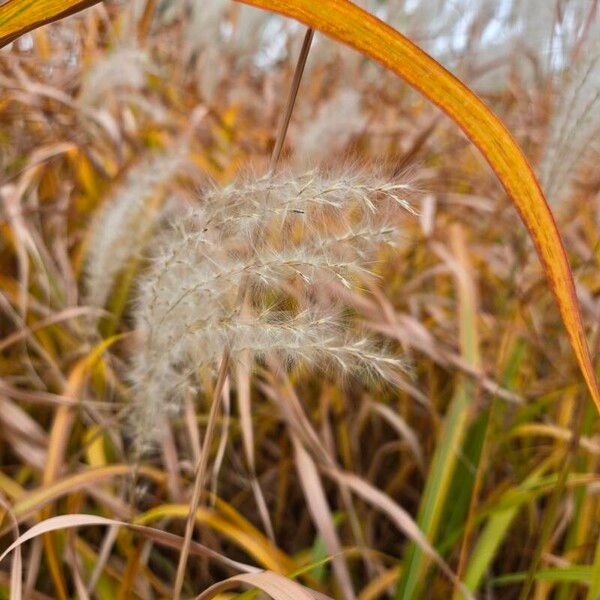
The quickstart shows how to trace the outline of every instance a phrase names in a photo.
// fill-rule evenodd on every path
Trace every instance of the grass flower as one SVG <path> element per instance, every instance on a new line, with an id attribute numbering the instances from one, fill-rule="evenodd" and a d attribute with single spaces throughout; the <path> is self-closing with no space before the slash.
<path id="1" fill-rule="evenodd" d="M 184 149 L 178 149 L 168 153 L 158 153 L 143 160 L 129 171 L 112 196 L 98 213 L 91 227 L 88 240 L 85 273 L 86 302 L 97 307 L 105 307 L 120 273 L 124 270 L 131 260 L 141 255 L 148 239 L 149 234 L 163 213 L 158 209 L 162 199 L 162 187 L 186 165 Z"/>
<path id="2" fill-rule="evenodd" d="M 580 59 L 566 73 L 564 84 L 559 84 L 560 99 L 551 118 L 549 135 L 540 169 L 540 176 L 546 192 L 550 200 L 558 204 L 566 197 L 576 174 L 587 157 L 599 148 L 598 137 L 600 130 L 600 17 L 596 17 L 581 48 Z"/>
<path id="3" fill-rule="evenodd" d="M 106 102 L 107 95 L 116 90 L 138 90 L 144 87 L 147 75 L 151 68 L 151 62 L 146 52 L 133 46 L 125 45 L 120 45 L 94 63 L 90 69 L 86 72 L 79 95 L 82 105 L 89 107 L 97 107 Z"/>
<path id="4" fill-rule="evenodd" d="M 314 172 L 297 177 L 286 175 L 253 180 L 206 192 L 199 207 L 164 231 L 155 245 L 152 265 L 141 279 L 135 315 L 139 339 L 132 376 L 136 396 L 135 425 L 139 442 L 149 442 L 162 416 L 181 406 L 186 391 L 199 385 L 201 370 L 215 371 L 225 348 L 233 359 L 249 352 L 254 360 L 267 359 L 272 352 L 287 365 L 304 364 L 326 370 L 332 367 L 343 373 L 359 368 L 387 378 L 403 366 L 401 361 L 386 354 L 354 324 L 351 328 L 347 312 L 333 293 L 327 293 L 327 282 L 334 279 L 352 288 L 368 277 L 378 246 L 391 243 L 398 234 L 396 213 L 407 209 L 408 184 L 359 175 L 332 176 Z"/>

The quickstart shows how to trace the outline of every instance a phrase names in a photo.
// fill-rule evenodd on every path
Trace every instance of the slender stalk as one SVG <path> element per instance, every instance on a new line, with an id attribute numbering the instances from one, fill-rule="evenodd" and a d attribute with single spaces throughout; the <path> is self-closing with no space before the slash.
<path id="1" fill-rule="evenodd" d="M 195 479 L 186 526 L 176 577 L 173 598 L 179 600 L 183 584 L 196 516 L 206 476 L 211 443 L 216 425 L 221 396 L 228 372 L 230 356 L 228 350 L 225 350 L 221 363 L 217 380 L 213 393 L 206 431 L 199 460 L 196 466 Z"/>
<path id="2" fill-rule="evenodd" d="M 280 158 L 296 99 L 300 83 L 314 35 L 314 29 L 308 28 L 305 35 L 296 66 L 292 82 L 285 109 L 280 122 L 278 134 L 269 165 L 269 173 L 273 173 Z"/>
<path id="3" fill-rule="evenodd" d="M 173 600 L 180 600 L 195 523 L 196 513 L 198 509 L 206 475 L 211 444 L 215 429 L 223 389 L 230 366 L 230 357 L 229 350 L 225 348 L 221 362 L 217 382 L 213 393 L 207 426 L 198 463 L 195 472 L 195 480 L 186 525 L 185 533 L 177 570 L 173 594 Z M 279 161 L 295 103 L 300 83 L 314 34 L 314 30 L 310 28 L 306 32 L 293 77 L 291 87 L 279 127 L 278 133 L 269 164 L 269 174 L 273 173 Z M 246 295 L 246 285 L 243 281 L 239 290 L 238 297 L 241 302 Z"/>

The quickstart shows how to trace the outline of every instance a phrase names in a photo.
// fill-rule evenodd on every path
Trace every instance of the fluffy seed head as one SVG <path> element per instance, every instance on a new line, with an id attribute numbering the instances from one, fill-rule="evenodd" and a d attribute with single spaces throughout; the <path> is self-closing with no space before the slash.
<path id="1" fill-rule="evenodd" d="M 247 353 L 256 361 L 275 353 L 286 365 L 304 364 L 346 372 L 359 367 L 385 377 L 402 366 L 402 362 L 385 354 L 354 324 L 334 294 L 326 290 L 333 279 L 351 288 L 367 278 L 378 247 L 397 238 L 397 213 L 408 208 L 406 198 L 410 185 L 362 175 L 331 176 L 313 171 L 297 178 L 284 175 L 247 181 L 205 193 L 200 207 L 173 223 L 157 240 L 152 264 L 140 282 L 136 316 L 139 343 L 132 374 L 136 408 L 133 420 L 140 445 L 151 440 L 159 417 L 180 406 L 186 391 L 199 385 L 201 371 L 214 372 L 226 347 L 234 360 Z"/>

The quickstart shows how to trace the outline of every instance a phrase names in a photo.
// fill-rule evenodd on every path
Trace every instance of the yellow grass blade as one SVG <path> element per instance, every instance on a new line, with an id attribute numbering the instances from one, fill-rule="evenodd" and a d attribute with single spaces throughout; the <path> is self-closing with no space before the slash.
<path id="1" fill-rule="evenodd" d="M 97 486 L 118 476 L 130 475 L 134 470 L 134 466 L 123 464 L 114 464 L 110 466 L 86 469 L 30 491 L 18 499 L 12 506 L 12 513 L 20 523 L 33 515 L 56 500 L 68 494 L 72 494 L 91 486 Z M 164 477 L 161 471 L 147 467 L 138 467 L 137 473 L 146 477 L 157 483 L 163 483 Z M 0 534 L 4 534 L 5 530 L 0 528 Z"/>
<path id="2" fill-rule="evenodd" d="M 519 213 L 534 242 L 556 299 L 575 354 L 591 395 L 600 413 L 600 394 L 595 377 L 585 336 L 571 272 L 559 232 L 540 186 L 525 156 L 501 120 L 465 85 L 427 54 L 401 34 L 372 15 L 346 0 L 237 0 L 257 7 L 277 12 L 300 21 L 376 60 L 401 77 L 444 111 L 460 126 L 472 142 L 478 147 L 496 174 Z"/>
<path id="3" fill-rule="evenodd" d="M 101 0 L 9 0 L 0 7 L 0 47 L 9 43 L 21 35 L 38 27 L 78 12 L 99 2 Z"/>
<path id="4" fill-rule="evenodd" d="M 196 521 L 202 525 L 206 525 L 228 538 L 234 543 L 242 548 L 260 564 L 266 568 L 281 573 L 293 572 L 297 567 L 293 560 L 275 546 L 257 530 L 253 528 L 250 533 L 245 527 L 241 527 L 220 516 L 216 511 L 201 507 L 196 512 Z M 135 520 L 135 525 L 145 525 L 166 518 L 184 518 L 188 515 L 189 507 L 183 504 L 177 505 L 161 505 L 137 516 Z"/>

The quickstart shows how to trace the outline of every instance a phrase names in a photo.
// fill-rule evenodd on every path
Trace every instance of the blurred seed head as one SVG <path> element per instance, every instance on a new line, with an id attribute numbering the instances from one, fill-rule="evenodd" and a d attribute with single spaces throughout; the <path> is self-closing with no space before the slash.
<path id="1" fill-rule="evenodd" d="M 254 63 L 263 41 L 264 26 L 274 17 L 252 7 L 237 5 L 227 0 L 214 0 L 207 2 L 200 0 L 191 0 L 191 15 L 186 27 L 185 38 L 185 53 L 189 64 L 195 65 L 200 93 L 209 101 L 215 100 L 218 92 L 223 94 L 222 83 L 235 72 Z"/>
<path id="2" fill-rule="evenodd" d="M 558 205 L 568 196 L 574 179 L 585 160 L 600 150 L 599 140 L 600 134 L 600 14 L 596 14 L 580 50 L 579 59 L 565 74 L 557 88 L 560 93 L 559 100 L 551 117 L 549 138 L 544 147 L 544 154 L 540 168 L 540 177 L 548 198 L 554 205 Z"/>
<path id="3" fill-rule="evenodd" d="M 129 92 L 142 89 L 146 82 L 146 78 L 152 67 L 151 61 L 146 52 L 133 46 L 125 45 L 119 45 L 110 52 L 104 55 L 87 70 L 83 79 L 79 97 L 81 104 L 86 107 L 94 107 L 106 103 L 108 95 L 114 91 L 125 90 Z"/>
<path id="4" fill-rule="evenodd" d="M 184 148 L 178 148 L 166 153 L 159 153 L 143 160 L 129 171 L 112 196 L 98 212 L 90 230 L 87 251 L 85 271 L 85 299 L 88 304 L 98 307 L 105 306 L 118 277 L 130 261 L 140 256 L 146 246 L 150 233 L 159 219 L 164 217 L 165 211 L 161 210 L 163 186 L 186 166 L 186 154 Z"/>
<path id="5" fill-rule="evenodd" d="M 361 94 L 353 88 L 340 88 L 331 98 L 321 104 L 314 118 L 305 119 L 296 137 L 294 157 L 297 163 L 303 165 L 325 164 L 333 160 L 338 162 L 343 155 L 352 139 L 363 130 L 367 122 L 367 117 L 361 108 Z"/>

